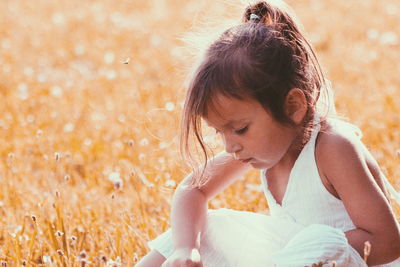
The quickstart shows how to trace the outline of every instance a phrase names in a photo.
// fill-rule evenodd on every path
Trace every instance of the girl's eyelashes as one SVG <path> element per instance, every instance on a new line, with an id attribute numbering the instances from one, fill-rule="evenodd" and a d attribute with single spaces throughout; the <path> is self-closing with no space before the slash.
<path id="1" fill-rule="evenodd" d="M 234 130 L 235 133 L 241 135 L 239 134 L 243 134 L 248 130 L 248 126 L 246 126 L 242 128 L 237 130 Z M 221 132 L 219 130 L 215 129 L 215 134 L 220 134 Z"/>
<path id="2" fill-rule="evenodd" d="M 248 130 L 248 126 L 246 126 L 238 130 L 235 130 L 235 133 L 241 135 L 239 134 L 243 134 Z"/>

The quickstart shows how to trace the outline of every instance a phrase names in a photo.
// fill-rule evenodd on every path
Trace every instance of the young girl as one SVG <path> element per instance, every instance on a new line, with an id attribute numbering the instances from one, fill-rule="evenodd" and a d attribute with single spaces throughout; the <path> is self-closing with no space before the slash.
<path id="1" fill-rule="evenodd" d="M 149 243 L 152 250 L 136 266 L 148 266 L 310 266 L 314 263 L 323 262 L 320 266 L 331 266 L 334 260 L 337 266 L 367 266 L 363 259 L 365 242 L 370 241 L 371 250 L 367 261 L 368 265 L 400 266 L 400 239 L 399 228 L 387 197 L 385 185 L 395 193 L 373 158 L 362 143 L 355 127 L 332 116 L 334 109 L 328 114 L 324 108 L 324 100 L 329 99 L 328 88 L 312 49 L 299 30 L 299 26 L 284 6 L 262 1 L 245 8 L 243 23 L 227 30 L 209 46 L 190 83 L 184 108 L 183 125 L 183 146 L 188 153 L 188 140 L 192 130 L 205 152 L 205 146 L 201 133 L 201 119 L 220 134 L 224 142 L 226 152 L 208 160 L 204 166 L 185 178 L 176 191 L 172 204 L 171 229 Z M 263 188 L 270 208 L 270 216 L 248 212 L 225 209 L 207 211 L 207 202 L 251 168 L 260 169 Z"/>

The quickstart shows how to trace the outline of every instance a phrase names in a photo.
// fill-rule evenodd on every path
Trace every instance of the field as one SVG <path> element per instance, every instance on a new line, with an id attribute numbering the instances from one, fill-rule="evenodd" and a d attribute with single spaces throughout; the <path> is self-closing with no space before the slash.
<path id="1" fill-rule="evenodd" d="M 239 21 L 242 10 L 221 1 L 135 0 L 110 1 L 42 0 L 30 1 L 1 1 L 0 8 L 0 160 L 0 261 L 9 266 L 74 266 L 131 265 L 149 251 L 146 242 L 169 228 L 170 199 L 177 184 L 190 171 L 179 155 L 179 137 L 180 115 L 185 94 L 185 77 L 196 52 L 181 40 L 187 33 L 202 29 L 201 21 L 212 21 L 211 26 L 219 25 L 228 18 Z M 363 140 L 378 161 L 394 187 L 399 189 L 400 165 L 400 74 L 400 5 L 397 0 L 354 0 L 350 1 L 290 0 L 291 5 L 304 25 L 308 38 L 315 48 L 326 75 L 331 80 L 336 96 L 336 105 L 338 112 L 360 127 L 364 134 Z M 252 171 L 210 202 L 210 208 L 226 207 L 265 213 L 268 205 L 259 189 L 258 172 Z"/>

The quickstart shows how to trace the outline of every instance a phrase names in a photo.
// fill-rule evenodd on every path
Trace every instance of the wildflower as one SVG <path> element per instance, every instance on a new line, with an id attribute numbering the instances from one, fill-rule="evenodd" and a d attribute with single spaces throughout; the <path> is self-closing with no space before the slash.
<path id="1" fill-rule="evenodd" d="M 84 145 L 87 146 L 91 146 L 93 142 L 92 141 L 90 138 L 86 138 L 84 141 Z"/>
<path id="2" fill-rule="evenodd" d="M 105 74 L 106 78 L 109 80 L 114 80 L 116 78 L 117 74 L 115 70 L 108 70 Z"/>
<path id="3" fill-rule="evenodd" d="M 379 36 L 379 31 L 375 29 L 371 28 L 373 29 L 369 29 L 367 32 L 367 35 L 369 39 L 374 40 L 376 40 Z"/>
<path id="4" fill-rule="evenodd" d="M 122 189 L 123 185 L 123 181 L 120 177 L 120 174 L 117 172 L 113 172 L 109 174 L 108 179 L 110 181 L 113 183 L 115 189 Z"/>
<path id="5" fill-rule="evenodd" d="M 61 97 L 63 92 L 62 93 L 62 89 L 61 87 L 56 85 L 55 87 L 54 85 L 51 89 L 51 95 L 54 97 L 60 98 Z"/>
<path id="6" fill-rule="evenodd" d="M 147 146 L 149 143 L 148 139 L 146 138 L 142 138 L 144 139 L 140 140 L 140 145 L 143 146 Z"/>
<path id="7" fill-rule="evenodd" d="M 36 133 L 36 137 L 39 138 L 41 135 L 42 137 L 43 131 L 40 129 L 38 129 Z"/>
<path id="8" fill-rule="evenodd" d="M 164 149 L 168 147 L 168 143 L 164 141 L 163 141 L 159 143 L 159 147 L 160 149 Z"/>
<path id="9" fill-rule="evenodd" d="M 127 120 L 126 119 L 125 115 L 121 114 L 122 115 L 119 115 L 117 119 L 119 121 L 117 122 L 123 123 Z"/>
<path id="10" fill-rule="evenodd" d="M 85 250 L 82 250 L 79 254 L 79 258 L 82 259 L 86 258 L 87 256 L 87 254 Z"/>
<path id="11" fill-rule="evenodd" d="M 385 32 L 380 36 L 380 40 L 379 40 L 381 44 L 385 45 L 394 46 L 398 44 L 399 44 L 399 39 L 396 33 L 392 32 Z"/>
<path id="12" fill-rule="evenodd" d="M 120 63 L 124 64 L 128 64 L 130 60 L 129 56 L 128 58 L 127 58 L 121 61 L 123 62 Z"/>
<path id="13" fill-rule="evenodd" d="M 134 262 L 138 262 L 139 258 L 138 254 L 135 252 L 133 256 L 133 260 Z"/>
<path id="14" fill-rule="evenodd" d="M 27 117 L 27 122 L 31 123 L 34 122 L 35 118 L 35 116 L 31 114 L 30 113 Z"/>
<path id="15" fill-rule="evenodd" d="M 140 153 L 138 157 L 140 161 L 143 161 L 146 157 L 147 156 L 143 153 Z"/>
<path id="16" fill-rule="evenodd" d="M 167 102 L 165 105 L 165 109 L 168 111 L 172 111 L 176 108 L 175 107 L 174 103 L 170 102 Z"/>
<path id="17" fill-rule="evenodd" d="M 108 261 L 106 266 L 109 267 L 117 267 L 122 266 L 122 264 L 119 256 L 118 256 L 115 261 L 111 259 L 109 260 Z"/>
<path id="18" fill-rule="evenodd" d="M 104 255 L 100 255 L 99 257 L 101 262 L 103 263 L 107 263 L 107 257 Z"/>
<path id="19" fill-rule="evenodd" d="M 54 155 L 56 161 L 58 162 L 61 158 L 61 153 L 57 152 L 55 152 Z"/>
<path id="20" fill-rule="evenodd" d="M 110 64 L 114 61 L 115 57 L 113 52 L 107 52 L 104 56 L 103 58 L 105 63 L 108 64 Z"/>
<path id="21" fill-rule="evenodd" d="M 22 83 L 18 85 L 18 89 L 19 97 L 21 100 L 25 100 L 28 99 L 29 95 L 29 89 L 27 85 L 28 84 Z"/>
<path id="22" fill-rule="evenodd" d="M 46 264 L 51 264 L 52 263 L 51 258 L 49 255 L 43 255 L 42 258 L 43 263 Z"/>
<path id="23" fill-rule="evenodd" d="M 78 45 L 75 45 L 74 50 L 75 54 L 78 55 L 83 55 L 85 53 L 85 49 L 84 45 L 80 44 L 76 44 Z"/>
<path id="24" fill-rule="evenodd" d="M 64 15 L 58 12 L 56 14 L 55 12 L 52 16 L 52 21 L 55 25 L 56 24 L 60 25 L 65 23 L 65 19 Z"/>
<path id="25" fill-rule="evenodd" d="M 80 259 L 80 267 L 83 267 L 88 266 L 86 265 L 90 263 L 91 262 L 85 259 Z"/>
<path id="26" fill-rule="evenodd" d="M 63 235 L 64 235 L 64 233 L 58 230 L 55 232 L 55 236 L 60 237 Z"/>
<path id="27" fill-rule="evenodd" d="M 131 147 L 135 146 L 134 145 L 134 141 L 130 139 L 129 141 L 128 139 L 128 145 Z"/>
<path id="28" fill-rule="evenodd" d="M 170 179 L 168 179 L 165 183 L 164 185 L 167 187 L 169 187 L 174 188 L 176 186 L 176 182 L 174 180 Z"/>
<path id="29" fill-rule="evenodd" d="M 76 245 L 77 237 L 76 236 L 72 236 L 68 239 L 70 239 L 70 246 L 72 246 L 72 247 Z"/>
<path id="30" fill-rule="evenodd" d="M 74 124 L 70 123 L 68 123 L 64 125 L 63 130 L 63 131 L 67 133 L 68 132 L 72 132 L 74 129 Z"/>

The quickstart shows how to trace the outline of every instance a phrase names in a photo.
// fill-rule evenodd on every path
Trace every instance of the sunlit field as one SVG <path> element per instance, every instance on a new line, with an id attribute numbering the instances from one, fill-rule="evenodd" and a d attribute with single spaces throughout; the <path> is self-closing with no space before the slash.
<path id="1" fill-rule="evenodd" d="M 190 170 L 179 155 L 180 114 L 185 93 L 185 77 L 194 60 L 181 38 L 199 26 L 209 15 L 217 26 L 227 18 L 240 20 L 242 10 L 212 1 L 139 1 L 135 0 L 115 1 L 40 0 L 32 1 L 13 0 L 0 2 L 0 157 L 0 260 L 3 266 L 131 266 L 149 251 L 146 242 L 169 228 L 170 200 L 178 183 Z M 291 4 L 304 25 L 308 38 L 315 48 L 325 72 L 335 90 L 337 111 L 362 128 L 363 139 L 395 187 L 400 190 L 400 52 L 400 3 L 396 0 L 354 0 L 350 1 L 290 0 Z M 253 170 L 209 203 L 211 208 L 223 207 L 268 213 L 268 206 L 259 186 L 259 172 Z M 216 152 L 222 147 L 217 145 Z"/>

